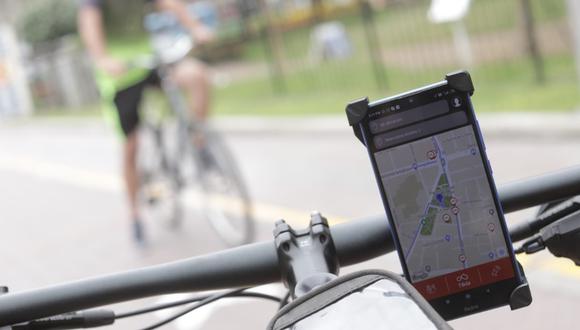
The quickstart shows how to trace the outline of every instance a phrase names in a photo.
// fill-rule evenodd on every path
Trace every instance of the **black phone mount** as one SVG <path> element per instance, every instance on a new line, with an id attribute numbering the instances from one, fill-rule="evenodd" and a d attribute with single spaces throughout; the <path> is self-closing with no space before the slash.
<path id="1" fill-rule="evenodd" d="M 354 101 L 349 103 L 346 108 L 347 118 L 350 126 L 352 126 L 355 136 L 364 144 L 365 144 L 362 132 L 358 124 L 363 121 L 366 117 L 368 113 L 369 103 L 368 96 Z"/>
<path id="2" fill-rule="evenodd" d="M 528 306 L 532 303 L 532 297 L 530 288 L 526 277 L 525 276 L 523 268 L 519 262 L 517 262 L 520 272 L 522 280 L 522 283 L 515 288 L 511 293 L 509 299 L 509 305 L 511 310 L 514 310 Z"/>
<path id="3" fill-rule="evenodd" d="M 370 108 L 377 104 L 396 100 L 418 94 L 430 89 L 434 86 L 428 86 L 423 88 L 389 98 L 377 101 L 377 103 L 370 104 L 368 97 L 362 98 L 349 103 L 346 108 L 346 112 L 349 125 L 352 127 L 355 135 L 362 143 L 366 145 L 365 138 L 362 126 L 363 121 L 367 120 Z M 530 305 L 532 301 L 531 292 L 522 267 L 518 262 L 518 265 L 522 279 L 522 283 L 515 288 L 510 294 L 509 303 L 511 309 L 514 310 Z M 470 75 L 467 71 L 457 71 L 446 75 L 445 80 L 442 84 L 446 84 L 449 88 L 461 93 L 465 93 L 472 97 L 474 91 L 474 87 Z M 435 85 L 441 86 L 441 83 Z"/>
<path id="4" fill-rule="evenodd" d="M 369 109 L 369 101 L 368 97 L 355 100 L 349 103 L 346 108 L 346 112 L 349 125 L 353 127 L 355 136 L 364 144 L 365 144 L 362 132 L 358 124 L 362 122 L 367 116 Z M 445 76 L 445 83 L 451 88 L 463 93 L 466 93 L 472 96 L 474 92 L 474 87 L 469 72 L 465 71 L 459 71 L 450 73 Z M 397 96 L 392 97 L 392 100 L 409 96 L 409 94 L 402 94 Z M 410 93 L 419 93 L 424 89 L 420 89 Z"/>

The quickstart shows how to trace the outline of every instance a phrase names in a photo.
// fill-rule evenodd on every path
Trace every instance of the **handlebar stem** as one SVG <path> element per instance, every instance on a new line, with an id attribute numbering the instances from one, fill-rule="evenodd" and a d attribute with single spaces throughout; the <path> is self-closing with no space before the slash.
<path id="1" fill-rule="evenodd" d="M 294 230 L 282 220 L 276 223 L 274 233 L 279 265 L 283 281 L 288 288 L 293 297 L 301 296 L 308 292 L 315 287 L 323 284 L 335 278 L 339 270 L 337 254 L 327 220 L 315 211 L 311 216 L 310 226 L 304 230 Z"/>

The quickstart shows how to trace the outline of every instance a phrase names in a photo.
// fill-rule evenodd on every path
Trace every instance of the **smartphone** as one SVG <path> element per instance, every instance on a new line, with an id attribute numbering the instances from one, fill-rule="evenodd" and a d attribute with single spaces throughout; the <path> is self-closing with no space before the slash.
<path id="1" fill-rule="evenodd" d="M 366 98 L 352 103 L 347 107 L 348 119 L 356 135 L 367 148 L 405 276 L 444 318 L 448 320 L 508 304 L 512 291 L 524 282 L 516 260 L 486 154 L 486 150 L 470 98 L 474 90 L 470 75 L 464 71 L 447 75 L 444 81 L 371 103 Z"/>

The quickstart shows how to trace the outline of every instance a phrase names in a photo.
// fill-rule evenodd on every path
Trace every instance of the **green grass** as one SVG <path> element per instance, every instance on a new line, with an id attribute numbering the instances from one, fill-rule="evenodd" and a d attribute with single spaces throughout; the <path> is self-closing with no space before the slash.
<path id="1" fill-rule="evenodd" d="M 454 68 L 429 69 L 412 72 L 394 68 L 387 68 L 388 87 L 384 89 L 378 89 L 369 63 L 349 61 L 347 66 L 340 62 L 320 66 L 315 70 L 294 71 L 287 76 L 287 93 L 275 93 L 269 77 L 248 79 L 214 90 L 214 102 L 212 111 L 218 115 L 294 116 L 313 115 L 343 115 L 346 104 L 352 100 L 367 96 L 374 100 L 427 84 L 441 80 L 445 74 Z M 546 58 L 546 84 L 539 84 L 535 82 L 529 61 L 518 61 L 490 64 L 476 68 L 471 73 L 476 89 L 473 99 L 477 112 L 520 111 L 568 111 L 580 108 L 580 92 L 576 79 L 573 60 L 571 56 L 560 55 Z M 98 114 L 97 107 L 90 107 L 81 111 L 68 111 L 60 109 L 42 110 L 38 114 L 42 116 L 89 116 Z"/>
<path id="2" fill-rule="evenodd" d="M 218 114 L 271 115 L 305 115 L 332 114 L 343 115 L 346 103 L 357 98 L 368 96 L 372 99 L 378 99 L 420 86 L 441 80 L 446 72 L 451 72 L 453 68 L 432 69 L 413 72 L 387 67 L 388 88 L 381 90 L 377 88 L 369 63 L 355 63 L 349 62 L 348 65 L 323 65 L 315 71 L 294 71 L 287 76 L 287 92 L 280 94 L 274 92 L 269 78 L 249 79 L 215 91 L 215 110 Z M 577 109 L 580 105 L 579 87 L 576 81 L 573 59 L 569 56 L 553 56 L 546 59 L 546 83 L 536 84 L 530 62 L 523 60 L 491 64 L 479 67 L 471 71 L 476 90 L 473 101 L 478 111 L 568 111 Z"/>
<path id="3" fill-rule="evenodd" d="M 478 108 L 485 111 L 543 111 L 574 110 L 580 108 L 580 90 L 576 80 L 573 60 L 569 57 L 556 57 L 546 60 L 547 78 L 545 84 L 536 84 L 532 71 L 528 69 L 530 65 L 527 61 L 514 63 L 507 65 L 503 68 L 498 65 L 481 68 L 474 72 L 476 87 L 475 103 Z M 481 77 L 481 82 L 478 83 L 477 77 Z"/>

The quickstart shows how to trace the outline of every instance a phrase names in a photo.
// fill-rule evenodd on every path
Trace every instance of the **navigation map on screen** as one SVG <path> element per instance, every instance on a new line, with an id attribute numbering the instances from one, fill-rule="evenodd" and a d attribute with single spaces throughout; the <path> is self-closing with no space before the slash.
<path id="1" fill-rule="evenodd" d="M 423 294 L 432 297 L 464 290 L 510 277 L 514 275 L 488 180 L 472 126 L 468 125 L 388 149 L 378 151 L 374 155 L 396 228 L 403 254 L 411 280 Z"/>

